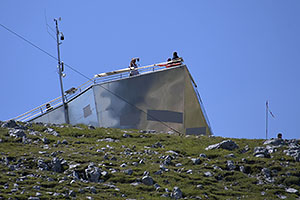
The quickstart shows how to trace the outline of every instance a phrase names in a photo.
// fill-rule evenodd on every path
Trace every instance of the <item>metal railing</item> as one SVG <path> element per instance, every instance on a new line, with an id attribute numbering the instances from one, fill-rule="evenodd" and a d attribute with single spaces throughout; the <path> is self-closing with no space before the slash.
<path id="1" fill-rule="evenodd" d="M 110 72 L 95 75 L 94 78 L 93 78 L 81 85 L 76 88 L 73 88 L 73 90 L 67 94 L 65 96 L 66 101 L 68 102 L 85 91 L 93 85 L 95 84 L 99 84 L 109 82 L 126 78 L 130 77 L 130 73 L 133 69 L 127 68 Z M 35 108 L 29 111 L 14 118 L 13 119 L 13 120 L 26 122 L 31 120 L 48 112 L 62 105 L 62 97 L 58 97 Z M 138 70 L 139 74 L 134 76 L 144 75 L 142 74 L 144 74 L 162 70 L 166 69 L 166 65 L 170 64 L 171 63 L 172 65 L 172 62 L 162 62 L 164 63 L 160 63 L 141 67 L 139 67 L 133 70 Z"/>

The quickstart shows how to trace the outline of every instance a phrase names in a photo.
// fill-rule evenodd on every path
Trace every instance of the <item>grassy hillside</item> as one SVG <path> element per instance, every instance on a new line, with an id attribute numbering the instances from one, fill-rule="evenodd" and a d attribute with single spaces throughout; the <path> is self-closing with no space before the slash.
<path id="1" fill-rule="evenodd" d="M 185 137 L 160 133 L 151 133 L 151 131 L 126 130 L 103 128 L 97 128 L 80 125 L 75 127 L 69 126 L 34 124 L 19 124 L 9 129 L 4 123 L 0 123 L 3 127 L 0 131 L 0 199 L 58 199 L 167 199 L 179 197 L 189 199 L 299 199 L 300 183 L 300 162 L 295 161 L 294 157 L 286 155 L 283 151 L 288 149 L 289 145 L 281 145 L 273 148 L 269 158 L 254 157 L 254 148 L 258 146 L 265 147 L 263 140 L 231 139 L 240 147 L 231 151 L 223 149 L 204 150 L 210 145 L 221 142 L 227 138 L 200 136 L 193 136 Z M 180 191 L 173 193 L 174 187 L 178 187 Z M 299 141 L 292 143 L 299 146 Z"/>

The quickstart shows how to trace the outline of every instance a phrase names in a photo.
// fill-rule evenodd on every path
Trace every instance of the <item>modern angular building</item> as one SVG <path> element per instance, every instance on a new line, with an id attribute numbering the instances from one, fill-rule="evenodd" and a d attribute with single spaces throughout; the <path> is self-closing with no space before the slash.
<path id="1" fill-rule="evenodd" d="M 195 83 L 186 66 L 181 63 L 175 66 L 169 66 L 163 63 L 138 68 L 139 74 L 134 76 L 130 76 L 130 69 L 124 69 L 96 75 L 92 80 L 79 87 L 68 91 L 66 98 L 67 112 L 70 124 L 83 124 L 92 125 L 98 127 L 106 127 L 128 129 L 132 129 L 155 130 L 159 132 L 166 132 L 171 131 L 183 134 L 196 134 L 211 135 L 212 133 L 202 102 Z M 64 107 L 61 102 L 61 98 L 57 98 L 15 118 L 15 120 L 24 121 L 49 123 L 60 124 L 66 123 Z"/>

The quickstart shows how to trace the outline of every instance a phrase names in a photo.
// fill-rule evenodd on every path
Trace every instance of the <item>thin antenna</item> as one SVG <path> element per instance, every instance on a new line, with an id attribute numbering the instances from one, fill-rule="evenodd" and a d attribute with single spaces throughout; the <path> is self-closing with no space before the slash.
<path id="1" fill-rule="evenodd" d="M 268 99 L 266 102 L 266 141 L 268 138 Z"/>
<path id="2" fill-rule="evenodd" d="M 64 109 L 65 121 L 68 125 L 69 123 L 68 106 L 65 100 L 65 98 L 64 94 L 62 78 L 66 75 L 63 74 L 63 62 L 61 62 L 60 55 L 60 50 L 59 46 L 62 44 L 61 40 L 64 40 L 64 38 L 60 31 L 59 32 L 58 23 L 58 19 L 55 19 L 54 19 L 56 26 L 56 39 L 57 43 L 58 61 L 59 77 L 61 89 L 62 101 Z M 60 21 L 62 19 L 60 18 L 59 18 Z M 62 37 L 59 37 L 60 36 Z"/>

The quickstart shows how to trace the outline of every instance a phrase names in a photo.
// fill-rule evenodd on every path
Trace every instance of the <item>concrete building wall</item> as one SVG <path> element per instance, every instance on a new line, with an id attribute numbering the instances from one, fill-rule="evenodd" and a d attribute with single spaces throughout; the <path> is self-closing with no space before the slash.
<path id="1" fill-rule="evenodd" d="M 94 95 L 93 89 L 91 88 L 86 91 L 68 103 L 69 117 L 70 123 L 74 125 L 77 124 L 84 124 L 96 126 L 100 126 L 99 125 L 97 117 L 97 112 L 95 104 Z"/>
<path id="2" fill-rule="evenodd" d="M 86 124 L 102 127 L 106 127 L 128 129 L 148 129 L 165 132 L 171 131 L 183 134 L 211 134 L 210 129 L 201 100 L 197 93 L 191 80 L 191 77 L 185 65 L 169 68 L 163 70 L 104 83 L 93 85 L 87 90 L 68 102 L 68 106 L 70 123 L 74 125 L 79 123 Z M 33 120 L 34 122 L 55 123 L 59 124 L 65 123 L 64 116 L 63 107 L 61 106 L 40 116 Z"/>

